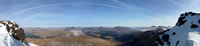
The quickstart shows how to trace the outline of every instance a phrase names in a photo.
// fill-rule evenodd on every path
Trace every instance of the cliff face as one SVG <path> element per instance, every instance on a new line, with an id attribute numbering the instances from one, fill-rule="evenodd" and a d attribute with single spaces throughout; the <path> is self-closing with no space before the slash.
<path id="1" fill-rule="evenodd" d="M 161 35 L 156 38 L 158 38 L 155 43 L 155 46 L 200 46 L 200 33 L 199 35 L 200 29 L 200 15 L 199 13 L 187 12 L 185 13 L 180 15 L 179 19 L 175 26 L 168 31 L 164 33 L 166 34 Z"/>
<path id="2" fill-rule="evenodd" d="M 26 40 L 25 42 L 25 35 L 24 31 L 20 26 L 19 28 L 19 24 L 18 26 L 15 22 L 11 21 L 0 21 L 0 45 L 3 46 L 25 46 L 23 45 L 28 46 L 29 46 L 29 44 Z"/>

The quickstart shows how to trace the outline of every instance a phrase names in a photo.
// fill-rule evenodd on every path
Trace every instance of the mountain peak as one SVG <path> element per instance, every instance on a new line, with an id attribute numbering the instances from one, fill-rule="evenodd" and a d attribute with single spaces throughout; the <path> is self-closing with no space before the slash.
<path id="1" fill-rule="evenodd" d="M 199 31 L 200 33 L 200 26 L 199 28 L 200 24 L 200 13 L 188 12 L 185 13 L 180 15 L 180 16 L 177 23 L 176 22 L 176 26 L 175 26 L 168 31 L 163 34 L 159 36 L 155 43 L 156 46 L 158 45 L 159 46 L 200 46 L 200 36 Z"/>
<path id="2" fill-rule="evenodd" d="M 200 14 L 200 13 L 188 12 L 181 14 L 179 18 L 177 24 L 176 22 L 176 26 L 180 26 L 186 23 L 192 23 L 192 25 L 195 21 L 196 22 L 200 23 L 200 18 L 199 20 Z"/>

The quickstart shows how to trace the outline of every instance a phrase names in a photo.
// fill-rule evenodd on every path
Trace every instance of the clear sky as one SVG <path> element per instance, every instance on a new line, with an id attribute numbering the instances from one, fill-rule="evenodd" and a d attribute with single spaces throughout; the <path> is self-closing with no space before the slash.
<path id="1" fill-rule="evenodd" d="M 129 26 L 129 27 L 146 26 L 159 25 L 166 26 L 171 26 L 175 25 L 176 22 L 181 13 L 192 11 L 195 12 L 199 12 L 200 10 L 200 0 L 0 0 L 0 20 L 11 20 L 17 22 L 20 26 L 25 27 L 56 27 L 83 26 Z"/>

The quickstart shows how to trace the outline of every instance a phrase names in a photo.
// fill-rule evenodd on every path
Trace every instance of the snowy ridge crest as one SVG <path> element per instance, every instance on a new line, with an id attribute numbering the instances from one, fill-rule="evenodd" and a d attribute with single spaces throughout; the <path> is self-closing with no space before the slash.
<path id="1" fill-rule="evenodd" d="M 156 38 L 158 38 L 155 43 L 155 46 L 200 46 L 200 38 L 199 40 L 200 36 L 200 32 L 199 34 L 200 30 L 200 26 L 199 28 L 200 24 L 200 13 L 188 12 L 185 13 L 180 15 L 180 16 L 176 24 L 176 26 L 175 26 L 168 31 L 161 35 Z"/>
<path id="2" fill-rule="evenodd" d="M 20 26 L 19 28 L 19 24 L 18 26 L 14 21 L 0 21 L 0 32 L 1 30 L 0 35 L 0 45 L 3 46 L 31 46 L 28 44 L 30 43 L 25 40 L 25 35 L 24 31 Z M 31 42 L 30 44 L 32 44 Z"/>

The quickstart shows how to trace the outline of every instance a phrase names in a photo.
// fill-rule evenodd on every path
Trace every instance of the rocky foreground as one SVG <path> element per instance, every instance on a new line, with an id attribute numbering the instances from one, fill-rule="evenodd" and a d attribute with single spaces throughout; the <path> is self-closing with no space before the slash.
<path id="1" fill-rule="evenodd" d="M 38 46 L 31 43 L 29 43 L 29 42 L 25 40 L 25 35 L 24 31 L 20 26 L 19 28 L 19 24 L 18 26 L 15 22 L 11 21 L 0 21 L 0 45 L 3 46 Z"/>

